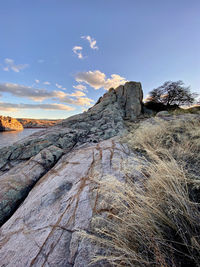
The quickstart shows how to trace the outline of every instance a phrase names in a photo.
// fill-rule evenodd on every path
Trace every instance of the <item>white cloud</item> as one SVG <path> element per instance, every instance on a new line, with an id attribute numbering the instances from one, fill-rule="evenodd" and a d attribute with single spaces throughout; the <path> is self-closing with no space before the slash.
<path id="1" fill-rule="evenodd" d="M 35 79 L 35 83 L 39 84 L 41 82 L 37 79 Z"/>
<path id="2" fill-rule="evenodd" d="M 75 108 L 62 104 L 56 104 L 58 103 L 52 104 L 20 104 L 6 103 L 0 102 L 0 110 L 6 111 L 10 111 L 10 112 L 19 110 L 20 109 L 35 109 L 52 110 L 62 110 L 71 111 L 75 109 Z"/>
<path id="3" fill-rule="evenodd" d="M 28 67 L 30 65 L 26 64 L 20 64 L 16 65 L 13 59 L 6 58 L 4 61 L 5 65 L 3 68 L 4 71 L 9 71 L 11 70 L 15 72 L 20 72 L 20 70 L 22 70 Z"/>
<path id="4" fill-rule="evenodd" d="M 98 46 L 96 45 L 97 41 L 95 39 L 88 35 L 89 36 L 84 36 L 80 37 L 88 41 L 90 45 L 91 49 L 98 49 Z"/>
<path id="5" fill-rule="evenodd" d="M 83 91 L 87 89 L 85 85 L 79 84 L 75 86 L 73 86 L 73 88 Z"/>
<path id="6" fill-rule="evenodd" d="M 47 81 L 43 82 L 44 85 L 50 85 L 51 83 Z"/>
<path id="7" fill-rule="evenodd" d="M 110 88 L 115 88 L 120 85 L 125 83 L 126 82 L 125 78 L 121 77 L 120 75 L 114 74 L 111 75 L 111 78 L 106 78 L 106 75 L 98 70 L 94 71 L 82 72 L 80 72 L 75 75 L 75 78 L 77 82 L 83 82 L 89 85 L 95 89 L 105 88 L 107 90 Z"/>
<path id="8" fill-rule="evenodd" d="M 80 46 L 74 46 L 72 50 L 78 57 L 79 59 L 83 59 L 82 50 L 83 48 Z"/>

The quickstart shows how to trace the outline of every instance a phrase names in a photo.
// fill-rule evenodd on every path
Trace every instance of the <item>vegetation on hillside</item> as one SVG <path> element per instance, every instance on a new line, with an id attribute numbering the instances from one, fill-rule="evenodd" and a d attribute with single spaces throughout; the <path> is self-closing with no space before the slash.
<path id="1" fill-rule="evenodd" d="M 94 262 L 102 260 L 108 262 L 113 266 L 161 266 L 165 267 L 190 266 L 200 266 L 200 179 L 199 175 L 200 167 L 200 121 L 196 119 L 188 119 L 182 120 L 164 121 L 158 120 L 153 124 L 143 123 L 136 129 L 134 128 L 123 140 L 137 153 L 137 157 L 133 156 L 124 162 L 123 171 L 127 181 L 120 181 L 113 177 L 106 180 L 99 184 L 99 190 L 104 197 L 104 205 L 106 202 L 110 206 L 104 218 L 98 217 L 93 221 L 94 233 L 87 236 L 108 249 L 106 255 L 95 255 Z"/>

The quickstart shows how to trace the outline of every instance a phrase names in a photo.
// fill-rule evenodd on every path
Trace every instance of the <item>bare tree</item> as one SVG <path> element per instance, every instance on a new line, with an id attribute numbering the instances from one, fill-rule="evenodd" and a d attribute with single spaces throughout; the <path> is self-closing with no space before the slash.
<path id="1" fill-rule="evenodd" d="M 165 105 L 167 107 L 173 106 L 174 105 L 178 106 L 185 105 L 190 105 L 194 103 L 197 96 L 196 92 L 195 94 L 190 92 L 190 87 L 185 87 L 183 82 L 180 80 L 175 82 L 169 81 L 165 82 L 163 85 L 157 88 L 152 90 L 149 94 L 149 97 L 147 98 L 147 102 L 151 102 L 158 103 Z"/>

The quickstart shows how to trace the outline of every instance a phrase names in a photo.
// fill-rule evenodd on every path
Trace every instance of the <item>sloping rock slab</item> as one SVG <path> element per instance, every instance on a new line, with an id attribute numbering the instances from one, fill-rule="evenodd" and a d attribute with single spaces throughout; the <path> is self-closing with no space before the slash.
<path id="1" fill-rule="evenodd" d="M 7 222 L 2 227 L 0 233 L 0 266 L 16 267 L 29 266 L 55 266 L 62 266 L 88 267 L 92 256 L 92 253 L 100 249 L 88 240 L 80 238 L 79 234 L 79 230 L 90 230 L 91 219 L 97 214 L 103 215 L 104 211 L 99 209 L 99 204 L 100 198 L 97 184 L 94 180 L 101 179 L 105 179 L 106 175 L 112 174 L 121 179 L 125 178 L 121 172 L 121 166 L 122 160 L 128 158 L 131 154 L 129 150 L 126 146 L 119 143 L 116 138 L 100 142 L 99 144 L 80 148 L 63 156 L 59 161 L 48 173 L 44 175 L 31 191 L 24 202 Z M 90 266 L 108 266 L 106 265 L 94 264 Z"/>

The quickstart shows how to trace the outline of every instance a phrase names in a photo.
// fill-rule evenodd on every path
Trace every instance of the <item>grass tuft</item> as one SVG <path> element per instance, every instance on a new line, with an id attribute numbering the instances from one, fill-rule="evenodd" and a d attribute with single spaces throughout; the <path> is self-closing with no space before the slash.
<path id="1" fill-rule="evenodd" d="M 140 157 L 137 163 L 142 164 L 135 164 L 135 158 L 124 161 L 124 166 L 123 171 L 127 181 L 119 181 L 116 177 L 110 176 L 99 183 L 99 192 L 104 198 L 101 204 L 103 210 L 107 212 L 102 216 L 98 216 L 92 221 L 93 233 L 87 236 L 107 250 L 105 255 L 96 255 L 92 262 L 106 261 L 112 266 L 161 266 L 165 267 L 184 266 L 200 266 L 200 181 L 199 177 L 200 165 L 200 122 L 197 120 L 188 120 L 186 121 L 177 119 L 176 121 L 165 121 L 157 120 L 154 124 L 142 123 L 136 130 L 134 129 L 123 139 Z"/>

